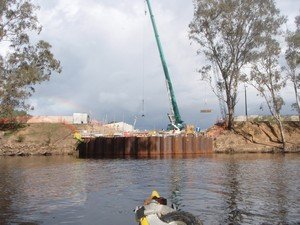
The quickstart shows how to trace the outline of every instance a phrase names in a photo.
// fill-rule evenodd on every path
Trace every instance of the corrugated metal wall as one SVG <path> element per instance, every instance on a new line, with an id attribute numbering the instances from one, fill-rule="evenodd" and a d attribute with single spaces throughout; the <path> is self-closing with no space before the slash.
<path id="1" fill-rule="evenodd" d="M 160 137 L 156 136 L 150 137 L 100 137 L 87 139 L 78 146 L 79 156 L 81 158 L 103 158 L 126 157 L 149 158 L 176 156 L 188 156 L 202 154 L 209 154 L 213 153 L 213 141 L 211 138 L 199 135 L 188 135 L 186 136 L 170 136 Z"/>

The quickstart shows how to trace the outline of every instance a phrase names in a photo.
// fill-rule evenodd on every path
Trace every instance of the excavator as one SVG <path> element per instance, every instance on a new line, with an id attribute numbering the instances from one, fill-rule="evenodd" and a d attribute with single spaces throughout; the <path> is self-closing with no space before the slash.
<path id="1" fill-rule="evenodd" d="M 146 0 L 146 1 L 148 8 L 153 29 L 157 45 L 159 52 L 162 65 L 165 77 L 167 90 L 170 103 L 170 113 L 167 114 L 170 122 L 168 125 L 167 129 L 170 130 L 180 131 L 185 129 L 187 127 L 186 126 L 182 119 L 178 108 L 174 90 L 173 87 L 170 77 L 168 68 L 166 62 L 160 39 L 158 33 L 158 31 L 150 2 L 150 0 Z"/>

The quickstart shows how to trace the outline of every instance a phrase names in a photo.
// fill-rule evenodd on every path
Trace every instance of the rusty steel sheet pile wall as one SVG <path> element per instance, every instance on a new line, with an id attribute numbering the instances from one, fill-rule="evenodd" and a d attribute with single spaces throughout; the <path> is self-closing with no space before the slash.
<path id="1" fill-rule="evenodd" d="M 160 158 L 172 156 L 187 156 L 203 154 L 209 154 L 213 153 L 213 140 L 209 137 L 194 135 L 180 135 L 176 136 L 162 136 L 140 137 L 106 137 L 88 138 L 78 145 L 79 157 L 82 158 L 122 158 L 126 157 L 145 158 Z"/>

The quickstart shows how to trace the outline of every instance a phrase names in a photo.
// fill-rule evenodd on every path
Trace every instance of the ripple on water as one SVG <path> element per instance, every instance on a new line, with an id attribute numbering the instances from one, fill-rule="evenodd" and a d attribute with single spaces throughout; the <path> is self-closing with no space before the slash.
<path id="1" fill-rule="evenodd" d="M 264 155 L 235 155 L 214 155 L 210 157 L 193 159 L 129 160 L 83 160 L 70 157 L 40 157 L 18 158 L 0 158 L 0 224 L 6 224 L 28 222 L 35 224 L 94 224 L 113 225 L 117 224 L 130 225 L 135 224 L 133 210 L 136 205 L 140 205 L 152 189 L 156 189 L 182 210 L 188 211 L 198 216 L 207 224 L 299 224 L 300 219 L 300 192 L 299 188 L 300 156 Z"/>

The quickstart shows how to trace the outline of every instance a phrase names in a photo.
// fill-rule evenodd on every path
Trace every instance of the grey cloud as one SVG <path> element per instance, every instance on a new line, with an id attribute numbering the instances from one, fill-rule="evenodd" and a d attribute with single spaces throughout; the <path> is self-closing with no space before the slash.
<path id="1" fill-rule="evenodd" d="M 53 76 L 50 81 L 39 86 L 31 101 L 35 106 L 34 114 L 63 115 L 71 114 L 76 111 L 90 112 L 95 119 L 102 120 L 107 116 L 109 120 L 124 120 L 133 124 L 134 116 L 142 114 L 142 100 L 144 91 L 145 109 L 146 117 L 137 119 L 137 127 L 142 128 L 166 128 L 168 121 L 166 114 L 170 111 L 164 76 L 149 17 L 144 15 L 144 0 L 89 0 L 85 1 L 77 0 L 55 0 L 51 1 L 35 0 L 41 7 L 39 17 L 44 29 L 39 38 L 49 41 L 52 45 L 55 56 L 61 60 L 63 68 L 62 74 Z M 209 89 L 199 82 L 199 76 L 196 71 L 205 63 L 203 56 L 196 56 L 197 44 L 190 45 L 188 38 L 188 26 L 193 16 L 193 1 L 184 1 L 164 0 L 162 1 L 152 1 L 160 35 L 176 93 L 179 107 L 186 123 L 192 123 L 203 128 L 212 124 L 220 116 L 218 101 Z M 290 8 L 290 3 L 295 1 L 289 0 L 285 6 L 282 1 L 279 5 L 285 9 L 284 14 L 293 13 L 297 10 Z M 213 114 L 201 114 L 199 110 L 206 107 L 213 108 Z M 243 114 L 243 108 L 242 97 L 240 97 L 237 113 Z M 257 102 L 250 102 L 252 108 L 257 108 Z M 206 98 L 208 103 L 204 104 Z"/>

